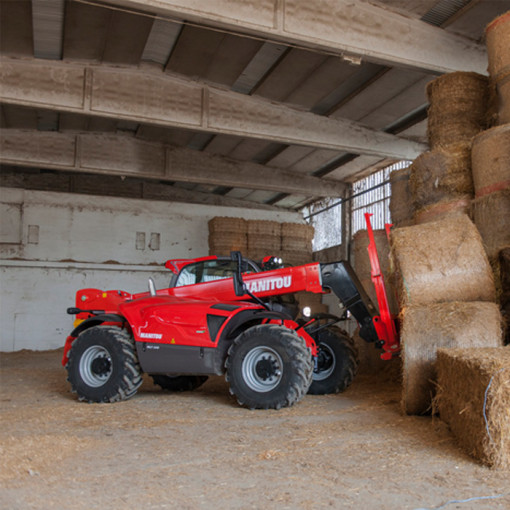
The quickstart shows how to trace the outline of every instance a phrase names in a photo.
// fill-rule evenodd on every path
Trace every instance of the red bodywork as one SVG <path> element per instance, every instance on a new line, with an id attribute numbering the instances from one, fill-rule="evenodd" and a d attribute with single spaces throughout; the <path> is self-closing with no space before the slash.
<path id="1" fill-rule="evenodd" d="M 97 324 L 108 324 L 129 325 L 136 342 L 145 342 L 155 344 L 213 348 L 217 346 L 222 333 L 236 315 L 248 310 L 267 311 L 263 305 L 254 301 L 248 294 L 241 296 L 236 295 L 232 277 L 213 281 L 158 290 L 154 296 L 148 292 L 133 294 L 121 291 L 103 291 L 96 289 L 84 289 L 77 292 L 75 306 L 84 312 L 78 313 L 75 326 L 84 320 L 100 315 Z M 302 266 L 283 268 L 255 273 L 244 273 L 243 278 L 246 288 L 260 299 L 305 291 L 324 294 L 321 278 L 321 263 L 310 263 Z M 372 314 L 371 318 L 378 339 L 384 351 L 380 358 L 388 360 L 399 353 L 400 348 L 396 318 L 390 312 L 369 215 L 367 212 L 366 217 L 369 240 L 368 251 L 372 270 L 371 275 L 375 287 L 379 310 L 379 315 Z M 305 340 L 313 355 L 317 356 L 317 347 L 312 337 L 297 322 L 269 314 L 262 322 L 283 324 L 293 330 Z M 165 266 L 177 275 L 185 266 L 198 262 L 217 260 L 215 256 L 193 259 L 178 259 L 166 261 Z M 211 313 L 220 318 L 226 317 L 219 330 L 214 332 L 215 337 L 211 338 L 207 320 Z M 72 343 L 80 330 L 67 338 L 62 362 L 65 367 Z"/>
<path id="2" fill-rule="evenodd" d="M 148 293 L 131 294 L 121 291 L 101 291 L 97 289 L 83 289 L 77 293 L 76 304 L 78 308 L 103 312 L 107 314 L 119 314 L 127 320 L 136 341 L 167 344 L 214 347 L 222 331 L 234 316 L 247 309 L 264 310 L 263 306 L 248 300 L 249 296 L 236 296 L 231 277 L 220 280 L 158 290 L 156 296 L 152 296 Z M 305 265 L 243 275 L 243 280 L 249 290 L 261 299 L 274 296 L 304 291 L 323 293 L 319 262 Z M 233 311 L 214 311 L 216 315 L 225 315 L 227 319 L 214 340 L 210 338 L 207 323 L 207 318 L 212 306 L 219 303 L 236 305 Z M 169 260 L 164 266 L 177 273 L 186 265 L 199 261 L 216 259 L 216 257 L 206 257 L 198 259 Z M 305 340 L 315 356 L 316 346 L 314 341 L 295 321 L 285 320 L 284 325 L 297 331 Z M 70 335 L 66 341 L 63 359 L 63 366 L 68 362 L 68 353 L 75 337 Z M 76 316 L 78 321 L 93 317 L 93 313 L 81 313 Z"/>

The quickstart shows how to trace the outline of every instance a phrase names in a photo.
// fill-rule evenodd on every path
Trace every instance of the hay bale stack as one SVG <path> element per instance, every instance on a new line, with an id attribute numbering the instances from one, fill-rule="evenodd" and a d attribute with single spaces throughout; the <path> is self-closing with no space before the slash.
<path id="1" fill-rule="evenodd" d="M 292 223 L 281 223 L 281 238 L 282 258 L 286 264 L 297 265 L 305 264 L 313 261 L 312 248 L 312 242 L 314 235 L 314 229 L 313 225 Z"/>
<path id="2" fill-rule="evenodd" d="M 415 212 L 414 219 L 415 224 L 421 224 L 440 220 L 448 217 L 462 215 L 471 215 L 471 203 L 472 199 L 471 195 L 465 195 L 454 199 L 446 199 L 419 209 L 419 210 Z"/>
<path id="3" fill-rule="evenodd" d="M 247 225 L 247 239 L 248 247 L 247 256 L 252 259 L 256 260 L 260 260 L 266 256 L 275 255 L 280 255 L 281 249 L 281 224 L 275 221 L 253 220 L 248 220 Z"/>
<path id="4" fill-rule="evenodd" d="M 311 250 L 311 246 L 314 235 L 314 229 L 313 225 L 292 223 L 283 223 L 281 226 L 281 232 L 282 248 L 285 250 Z"/>
<path id="5" fill-rule="evenodd" d="M 472 148 L 472 170 L 475 195 L 479 197 L 510 187 L 510 123 L 484 131 L 474 138 Z"/>
<path id="6" fill-rule="evenodd" d="M 392 256 L 398 283 L 397 288 L 401 305 L 426 305 L 440 302 L 457 301 L 495 301 L 495 292 L 492 272 L 479 232 L 466 215 L 460 215 L 437 221 L 393 230 L 391 238 Z"/>
<path id="7" fill-rule="evenodd" d="M 510 122 L 510 16 L 510 10 L 491 22 L 486 29 L 486 40 L 488 53 L 489 67 L 489 73 L 497 91 L 498 99 L 498 124 L 502 125 Z"/>
<path id="8" fill-rule="evenodd" d="M 409 185 L 409 181 L 411 169 L 412 168 L 408 167 L 390 173 L 390 183 L 391 193 L 389 206 L 392 224 L 396 227 L 408 226 L 414 224 L 413 215 L 414 217 L 414 208 L 413 201 Z"/>
<path id="9" fill-rule="evenodd" d="M 472 204 L 474 221 L 482 237 L 485 248 L 490 259 L 497 257 L 500 250 L 504 247 L 510 245 L 510 186 L 509 188 L 482 196 L 474 200 Z"/>
<path id="10" fill-rule="evenodd" d="M 501 75 L 506 70 L 510 69 L 510 53 L 508 50 L 510 47 L 510 10 L 493 20 L 486 28 L 486 41 L 488 56 L 488 69 L 491 76 L 496 77 Z"/>
<path id="11" fill-rule="evenodd" d="M 454 201 L 467 196 L 473 196 L 474 192 L 471 168 L 471 142 L 461 142 L 422 153 L 413 163 L 411 167 L 409 184 L 416 212 L 425 207 L 443 201 Z"/>
<path id="12" fill-rule="evenodd" d="M 240 251 L 245 254 L 247 250 L 247 221 L 241 218 L 223 217 L 215 217 L 208 222 L 209 232 L 209 253 L 212 255 L 230 255 L 230 251 Z"/>
<path id="13" fill-rule="evenodd" d="M 495 348 L 439 350 L 437 362 L 438 382 L 438 394 L 435 404 L 442 420 L 448 424 L 458 443 L 469 455 L 496 469 L 510 469 L 510 347 Z"/>
<path id="14" fill-rule="evenodd" d="M 289 265 L 295 266 L 307 264 L 313 262 L 313 256 L 311 250 L 282 250 L 281 254 L 284 264 Z"/>
<path id="15" fill-rule="evenodd" d="M 427 94 L 430 104 L 428 115 L 428 134 L 429 144 L 432 149 L 464 141 L 468 142 L 481 131 L 486 128 L 486 114 L 489 96 L 489 82 L 487 77 L 473 72 L 454 72 L 442 76 L 434 80 L 427 85 Z"/>
<path id="16" fill-rule="evenodd" d="M 404 309 L 401 322 L 402 326 L 401 332 L 403 367 L 402 409 L 407 414 L 423 414 L 429 412 L 435 393 L 436 370 L 435 365 L 437 348 L 480 347 L 502 347 L 501 315 L 498 307 L 495 303 L 481 302 L 451 302 L 420 306 L 411 306 Z"/>
<path id="17" fill-rule="evenodd" d="M 507 74 L 499 80 L 497 81 L 498 105 L 498 125 L 504 125 L 510 123 L 510 68 Z"/>

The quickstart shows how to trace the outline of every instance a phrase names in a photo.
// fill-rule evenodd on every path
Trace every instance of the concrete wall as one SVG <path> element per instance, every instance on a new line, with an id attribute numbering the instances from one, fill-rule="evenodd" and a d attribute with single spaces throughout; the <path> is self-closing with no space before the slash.
<path id="1" fill-rule="evenodd" d="M 0 188 L 0 351 L 13 351 L 23 349 L 43 350 L 61 347 L 72 326 L 73 317 L 65 313 L 66 308 L 74 305 L 74 294 L 78 288 L 122 289 L 130 292 L 145 291 L 149 275 L 154 278 L 159 288 L 168 284 L 170 272 L 161 266 L 167 259 L 204 256 L 208 254 L 208 221 L 215 216 L 229 216 L 289 222 L 302 222 L 302 216 L 296 213 L 255 210 L 178 203 L 161 202 L 4 188 Z"/>

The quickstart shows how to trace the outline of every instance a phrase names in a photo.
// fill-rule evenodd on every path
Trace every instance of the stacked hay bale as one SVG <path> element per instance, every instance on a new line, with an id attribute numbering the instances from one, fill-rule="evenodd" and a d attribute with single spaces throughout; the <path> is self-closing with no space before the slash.
<path id="1" fill-rule="evenodd" d="M 414 224 L 414 206 L 409 185 L 410 173 L 411 169 L 408 167 L 403 169 L 390 172 L 390 183 L 391 193 L 389 206 L 393 227 L 402 227 Z"/>
<path id="2" fill-rule="evenodd" d="M 313 225 L 292 223 L 283 223 L 281 226 L 281 239 L 282 257 L 285 263 L 292 265 L 302 265 L 313 261 L 312 242 L 314 235 L 314 229 Z"/>
<path id="3" fill-rule="evenodd" d="M 466 452 L 491 467 L 502 469 L 510 469 L 510 346 L 497 348 L 437 350 L 438 393 L 434 404 L 441 417 L 449 426 L 460 445 Z"/>
<path id="4" fill-rule="evenodd" d="M 430 104 L 428 115 L 428 135 L 430 150 L 419 156 L 411 165 L 410 176 L 410 187 L 415 209 L 415 222 L 419 224 L 437 220 L 448 216 L 467 213 L 474 193 L 471 171 L 471 140 L 487 126 L 487 107 L 489 96 L 488 78 L 479 74 L 470 72 L 456 72 L 441 76 L 428 84 L 427 93 Z"/>
<path id="5" fill-rule="evenodd" d="M 481 234 L 495 274 L 497 287 L 500 292 L 500 302 L 503 312 L 510 307 L 510 296 L 501 292 L 502 283 L 499 256 L 500 251 L 510 247 L 510 50 L 510 11 L 496 19 L 487 26 L 486 33 L 490 78 L 496 92 L 495 117 L 497 126 L 478 135 L 473 141 L 472 158 L 473 177 L 475 192 L 475 199 L 472 204 L 472 212 L 475 223 Z"/>
<path id="6" fill-rule="evenodd" d="M 306 224 L 282 223 L 281 228 L 281 248 L 282 246 L 281 256 L 285 264 L 289 264 L 295 266 L 309 263 L 313 261 L 312 241 L 314 236 L 314 226 Z M 315 294 L 307 292 L 296 293 L 296 297 L 301 311 L 305 306 L 310 308 L 312 314 L 328 312 L 328 306 L 322 304 L 322 296 L 319 294 Z"/>
<path id="7" fill-rule="evenodd" d="M 241 218 L 223 217 L 215 217 L 208 222 L 209 232 L 209 253 L 212 255 L 224 255 L 229 256 L 232 251 L 240 251 L 244 254 L 247 250 L 247 221 Z"/>
<path id="8" fill-rule="evenodd" d="M 261 260 L 267 256 L 280 256 L 281 250 L 281 224 L 275 221 L 255 220 L 247 220 L 247 257 L 257 261 Z"/>
<path id="9" fill-rule="evenodd" d="M 510 122 L 508 124 L 492 128 L 478 135 L 473 142 L 472 158 L 473 176 L 476 197 L 472 204 L 474 221 L 482 236 L 490 259 L 496 259 L 500 250 L 505 247 L 510 245 Z"/>
<path id="10" fill-rule="evenodd" d="M 502 125 L 510 122 L 510 15 L 510 10 L 491 22 L 486 29 L 486 40 L 488 53 L 489 67 L 489 72 L 493 85 L 496 89 L 498 101 L 497 112 L 497 124 Z"/>
<path id="11" fill-rule="evenodd" d="M 352 263 L 354 270 L 370 299 L 377 307 L 377 298 L 374 285 L 371 278 L 371 267 L 368 252 L 369 239 L 367 230 L 360 230 L 354 234 L 351 245 Z M 392 283 L 390 267 L 390 248 L 385 229 L 377 229 L 373 231 L 379 259 L 380 267 L 384 278 L 388 301 L 391 313 L 398 315 L 398 305 L 395 290 Z M 373 344 L 368 343 L 356 334 L 354 338 L 358 349 L 360 362 L 360 371 L 365 371 L 373 373 L 387 370 L 389 363 L 380 359 L 381 350 L 375 348 Z"/>
<path id="12" fill-rule="evenodd" d="M 401 318 L 401 336 L 403 360 L 403 381 L 402 408 L 408 414 L 422 414 L 429 411 L 434 393 L 436 349 L 442 347 L 446 348 L 463 347 L 496 347 L 502 345 L 501 326 L 501 316 L 498 306 L 494 303 L 496 294 L 490 265 L 477 229 L 466 215 L 459 215 L 428 223 L 392 230 L 392 254 L 399 285 L 399 297 L 402 309 Z"/>

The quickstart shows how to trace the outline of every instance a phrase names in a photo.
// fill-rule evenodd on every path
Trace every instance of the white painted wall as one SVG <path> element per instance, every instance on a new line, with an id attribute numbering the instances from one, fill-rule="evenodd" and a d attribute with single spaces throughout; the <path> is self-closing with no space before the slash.
<path id="1" fill-rule="evenodd" d="M 148 277 L 152 276 L 160 288 L 168 284 L 170 272 L 162 266 L 167 259 L 204 256 L 208 254 L 208 221 L 215 216 L 227 216 L 288 222 L 302 222 L 301 214 L 178 203 L 174 203 L 4 188 L 0 188 L 0 351 L 13 351 L 23 349 L 43 350 L 61 347 L 72 326 L 73 316 L 66 315 L 66 308 L 74 305 L 74 294 L 79 288 L 121 289 L 129 292 L 146 291 Z M 160 249 L 148 245 L 152 234 L 159 234 Z M 141 234 L 145 234 L 145 242 L 141 243 Z"/>

